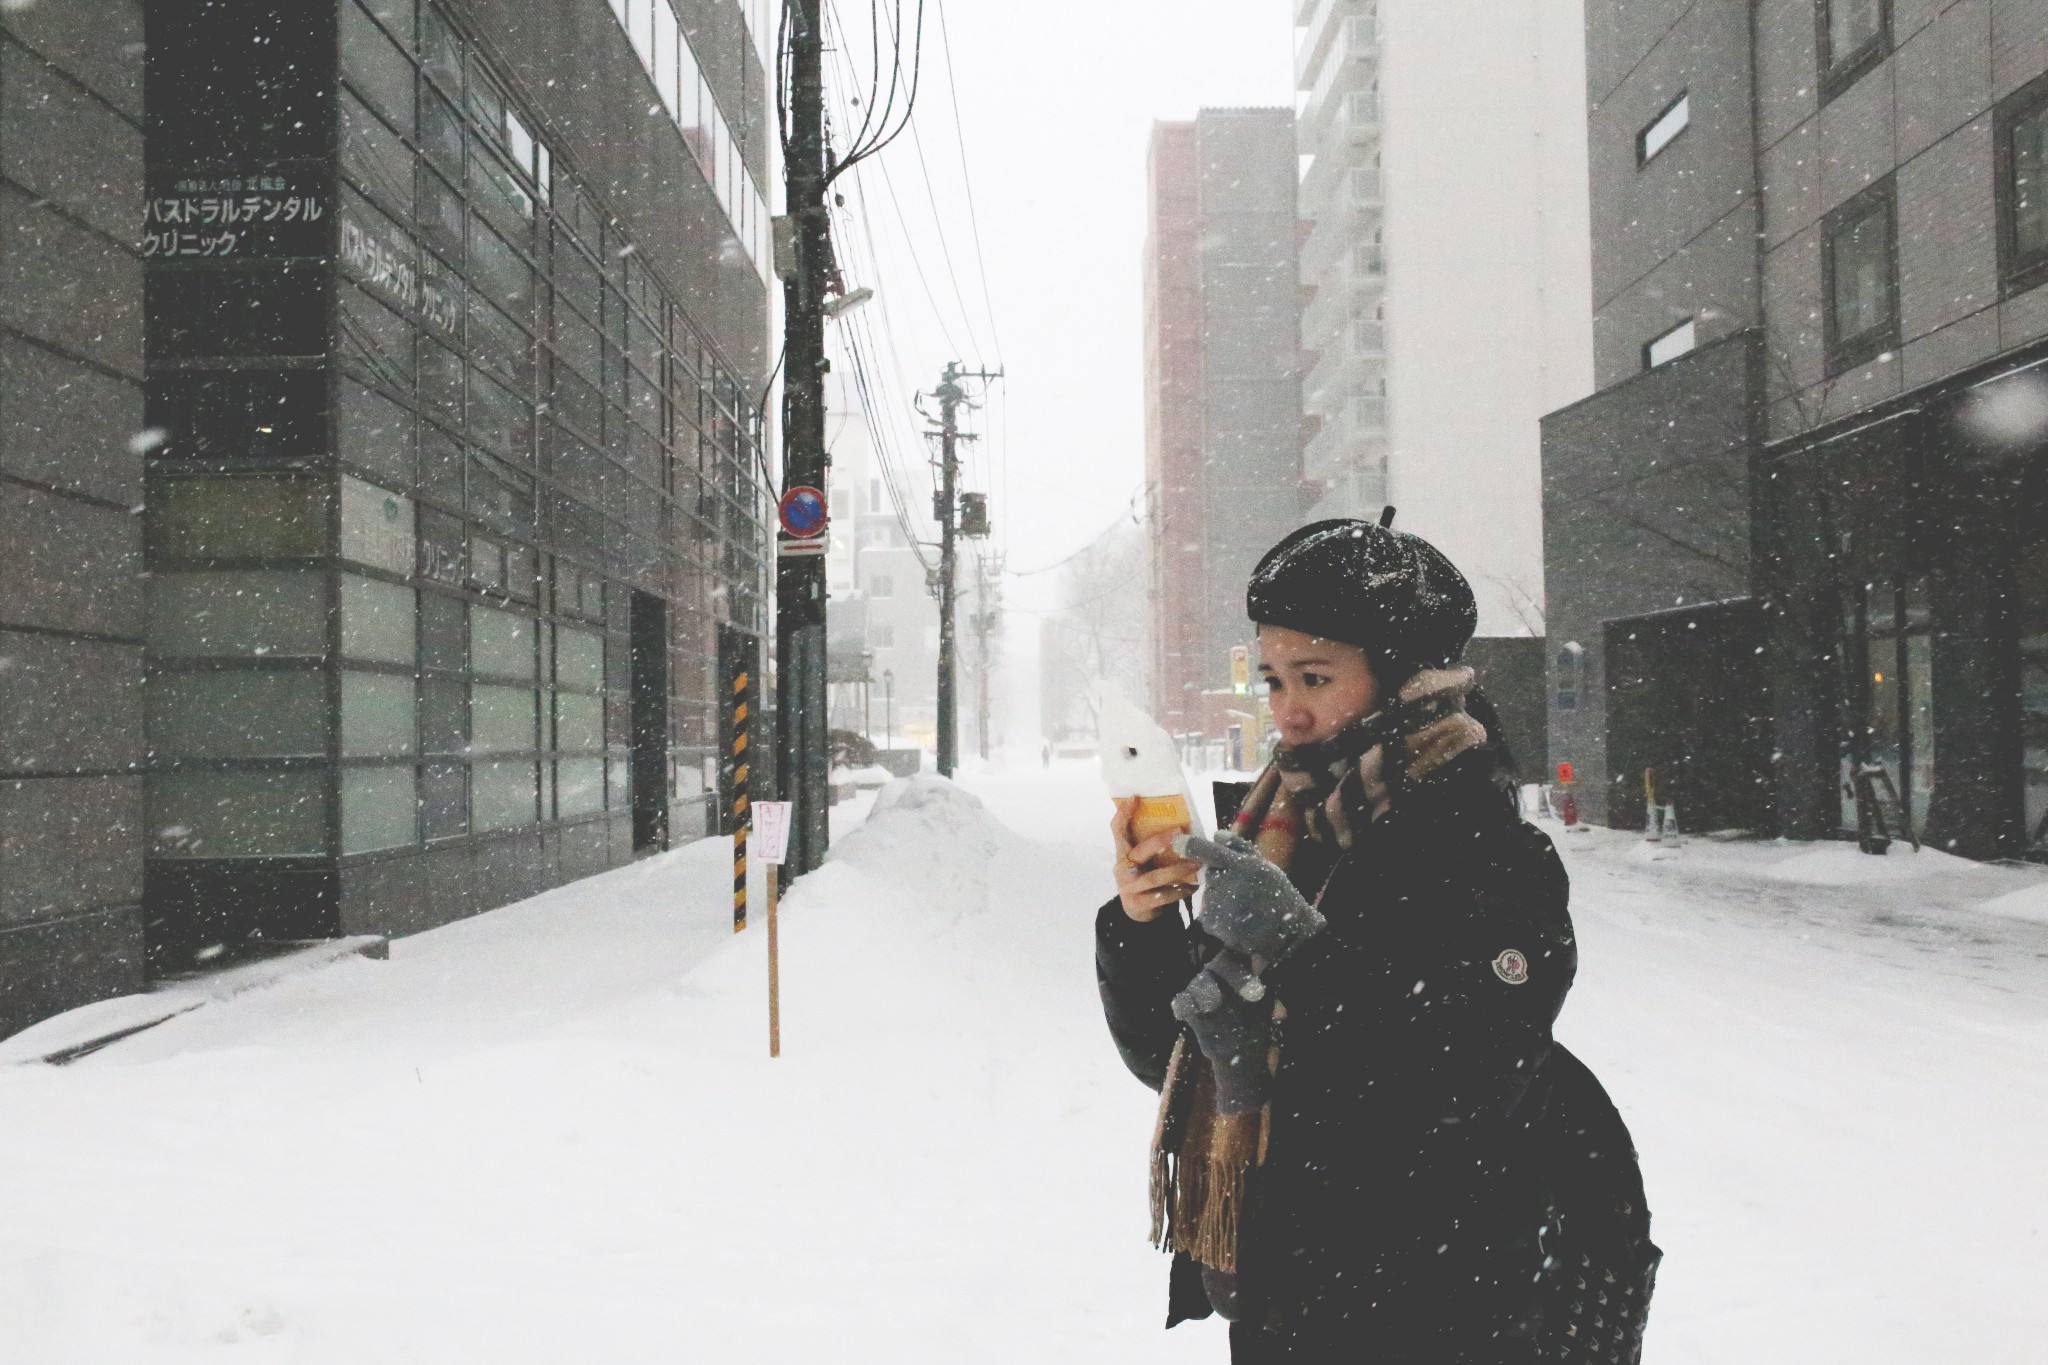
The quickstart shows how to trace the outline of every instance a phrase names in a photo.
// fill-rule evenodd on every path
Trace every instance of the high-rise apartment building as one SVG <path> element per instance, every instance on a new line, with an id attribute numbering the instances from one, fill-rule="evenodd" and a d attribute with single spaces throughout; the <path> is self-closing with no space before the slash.
<path id="1" fill-rule="evenodd" d="M 0 730 L 15 747 L 0 879 L 46 927 L 0 937 L 0 1029 L 264 941 L 429 928 L 724 826 L 735 792 L 731 729 L 757 675 L 769 549 L 758 405 L 767 374 L 766 35 L 761 7 L 717 0 L 561 0 L 538 10 L 497 0 L 216 0 L 38 6 L 6 11 L 6 211 L 34 230 L 6 233 L 5 498 L 40 500 L 5 549 L 36 561 L 11 592 Z"/>
<path id="2" fill-rule="evenodd" d="M 1376 516 L 1387 495 L 1386 269 L 1382 179 L 1379 0 L 1301 0 L 1296 15 L 1299 40 L 1295 79 L 1303 100 L 1296 130 L 1297 150 L 1305 166 L 1299 188 L 1304 430 L 1303 473 L 1317 497 L 1319 515 Z"/>
<path id="3" fill-rule="evenodd" d="M 1620 825 L 1639 819 L 1643 769 L 1672 774 L 1716 822 L 1815 837 L 1909 823 L 1937 846 L 1977 856 L 2048 856 L 2048 380 L 2048 180 L 2048 0 L 1720 0 L 1683 6 L 1594 1 L 1586 23 L 1598 394 L 1545 420 L 1546 558 L 1552 646 L 1552 754 L 1579 764 L 1586 808 Z"/>
<path id="4" fill-rule="evenodd" d="M 1248 710 L 1251 698 L 1231 695 L 1230 650 L 1252 638 L 1243 610 L 1244 586 L 1260 555 L 1299 521 L 1302 506 L 1295 135 L 1291 110 L 1214 108 L 1189 121 L 1155 124 L 1149 160 L 1150 215 L 1144 265 L 1147 408 L 1147 499 L 1151 515 L 1155 711 L 1173 732 L 1224 735 L 1230 709 Z"/>
<path id="5" fill-rule="evenodd" d="M 917 748 L 936 744 L 938 609 L 927 564 L 937 564 L 938 525 L 929 516 L 929 487 L 892 489 L 864 414 L 839 409 L 829 419 L 831 533 L 828 556 L 828 587 L 831 603 L 828 663 L 833 676 L 831 726 L 867 734 L 879 747 Z"/>
<path id="6" fill-rule="evenodd" d="M 1466 573 L 1478 600 L 1480 638 L 1543 636 L 1541 418 L 1592 389 L 1581 0 L 1380 0 L 1389 436 L 1387 501 L 1398 507 L 1400 525 L 1433 541 Z"/>

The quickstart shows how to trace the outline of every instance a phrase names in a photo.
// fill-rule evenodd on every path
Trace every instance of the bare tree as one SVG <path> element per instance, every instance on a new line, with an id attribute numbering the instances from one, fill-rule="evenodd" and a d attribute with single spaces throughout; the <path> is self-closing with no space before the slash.
<path id="1" fill-rule="evenodd" d="M 1059 605 L 1046 619 L 1042 639 L 1041 701 L 1044 730 L 1050 739 L 1094 733 L 1096 717 L 1089 684 L 1105 680 L 1139 702 L 1148 695 L 1150 658 L 1149 555 L 1142 527 L 1121 520 L 1072 558 L 1059 574 Z"/>

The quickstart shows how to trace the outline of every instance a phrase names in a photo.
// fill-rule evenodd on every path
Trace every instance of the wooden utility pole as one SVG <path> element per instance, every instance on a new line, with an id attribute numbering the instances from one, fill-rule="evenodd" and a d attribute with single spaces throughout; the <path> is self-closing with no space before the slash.
<path id="1" fill-rule="evenodd" d="M 823 115 L 822 0 L 788 0 L 787 17 L 790 64 L 788 147 L 786 156 L 787 250 L 778 261 L 785 288 L 784 487 L 825 489 L 827 475 L 825 389 L 824 304 L 833 269 L 825 195 L 829 177 Z M 777 719 L 778 787 L 794 805 L 787 876 L 794 878 L 822 864 L 829 836 L 825 559 L 820 553 L 778 554 L 776 571 L 778 688 Z M 779 531 L 779 544 L 793 539 Z"/>

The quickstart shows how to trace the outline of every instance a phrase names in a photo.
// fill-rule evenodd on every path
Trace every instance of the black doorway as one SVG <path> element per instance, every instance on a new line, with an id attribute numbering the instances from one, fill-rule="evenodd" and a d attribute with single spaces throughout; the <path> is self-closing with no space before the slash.
<path id="1" fill-rule="evenodd" d="M 636 590 L 630 598 L 630 780 L 634 851 L 658 851 L 668 846 L 668 709 L 669 693 L 666 601 Z"/>
<path id="2" fill-rule="evenodd" d="M 1678 608 L 1605 623 L 1608 765 L 1614 782 L 1608 794 L 1609 825 L 1618 829 L 1642 828 L 1646 818 L 1643 771 L 1655 770 L 1666 799 L 1676 800 L 1680 827 L 1697 832 L 1722 829 L 1773 831 L 1776 823 L 1772 783 L 1772 727 L 1762 654 L 1765 622 L 1755 600 L 1744 598 Z"/>

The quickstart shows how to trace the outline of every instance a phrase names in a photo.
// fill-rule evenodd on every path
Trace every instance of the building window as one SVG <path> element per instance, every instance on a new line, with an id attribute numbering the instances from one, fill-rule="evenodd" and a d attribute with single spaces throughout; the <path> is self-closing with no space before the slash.
<path id="1" fill-rule="evenodd" d="M 1692 351 L 1697 346 L 1695 321 L 1690 317 L 1644 344 L 1642 353 L 1644 370 L 1649 370 L 1658 368 Z"/>
<path id="2" fill-rule="evenodd" d="M 1997 183 L 1999 204 L 2001 276 L 2008 296 L 2048 282 L 2048 76 L 2042 76 L 2008 97 L 1998 108 L 1996 119 Z"/>
<path id="3" fill-rule="evenodd" d="M 1896 252 L 1896 214 L 1893 184 L 1887 177 L 1826 215 L 1823 239 L 1824 317 L 1828 375 L 1832 376 L 1873 358 L 1898 344 L 1898 298 Z"/>
<path id="4" fill-rule="evenodd" d="M 1561 711 L 1574 711 L 1578 709 L 1584 686 L 1584 648 L 1574 641 L 1566 644 L 1555 657 L 1555 694 L 1556 708 Z"/>
<path id="5" fill-rule="evenodd" d="M 873 627 L 873 645 L 877 648 L 893 648 L 895 643 L 893 624 L 883 623 Z"/>
<path id="6" fill-rule="evenodd" d="M 1639 133 L 1637 141 L 1638 167 L 1646 165 L 1683 133 L 1689 125 L 1689 93 L 1682 93 Z"/>
<path id="7" fill-rule="evenodd" d="M 891 577 L 886 575 L 872 575 L 869 581 L 869 593 L 871 597 L 879 599 L 889 598 L 893 596 L 893 582 Z"/>
<path id="8" fill-rule="evenodd" d="M 1816 23 L 1821 101 L 1830 101 L 1885 58 L 1891 48 L 1891 0 L 1817 0 Z"/>

